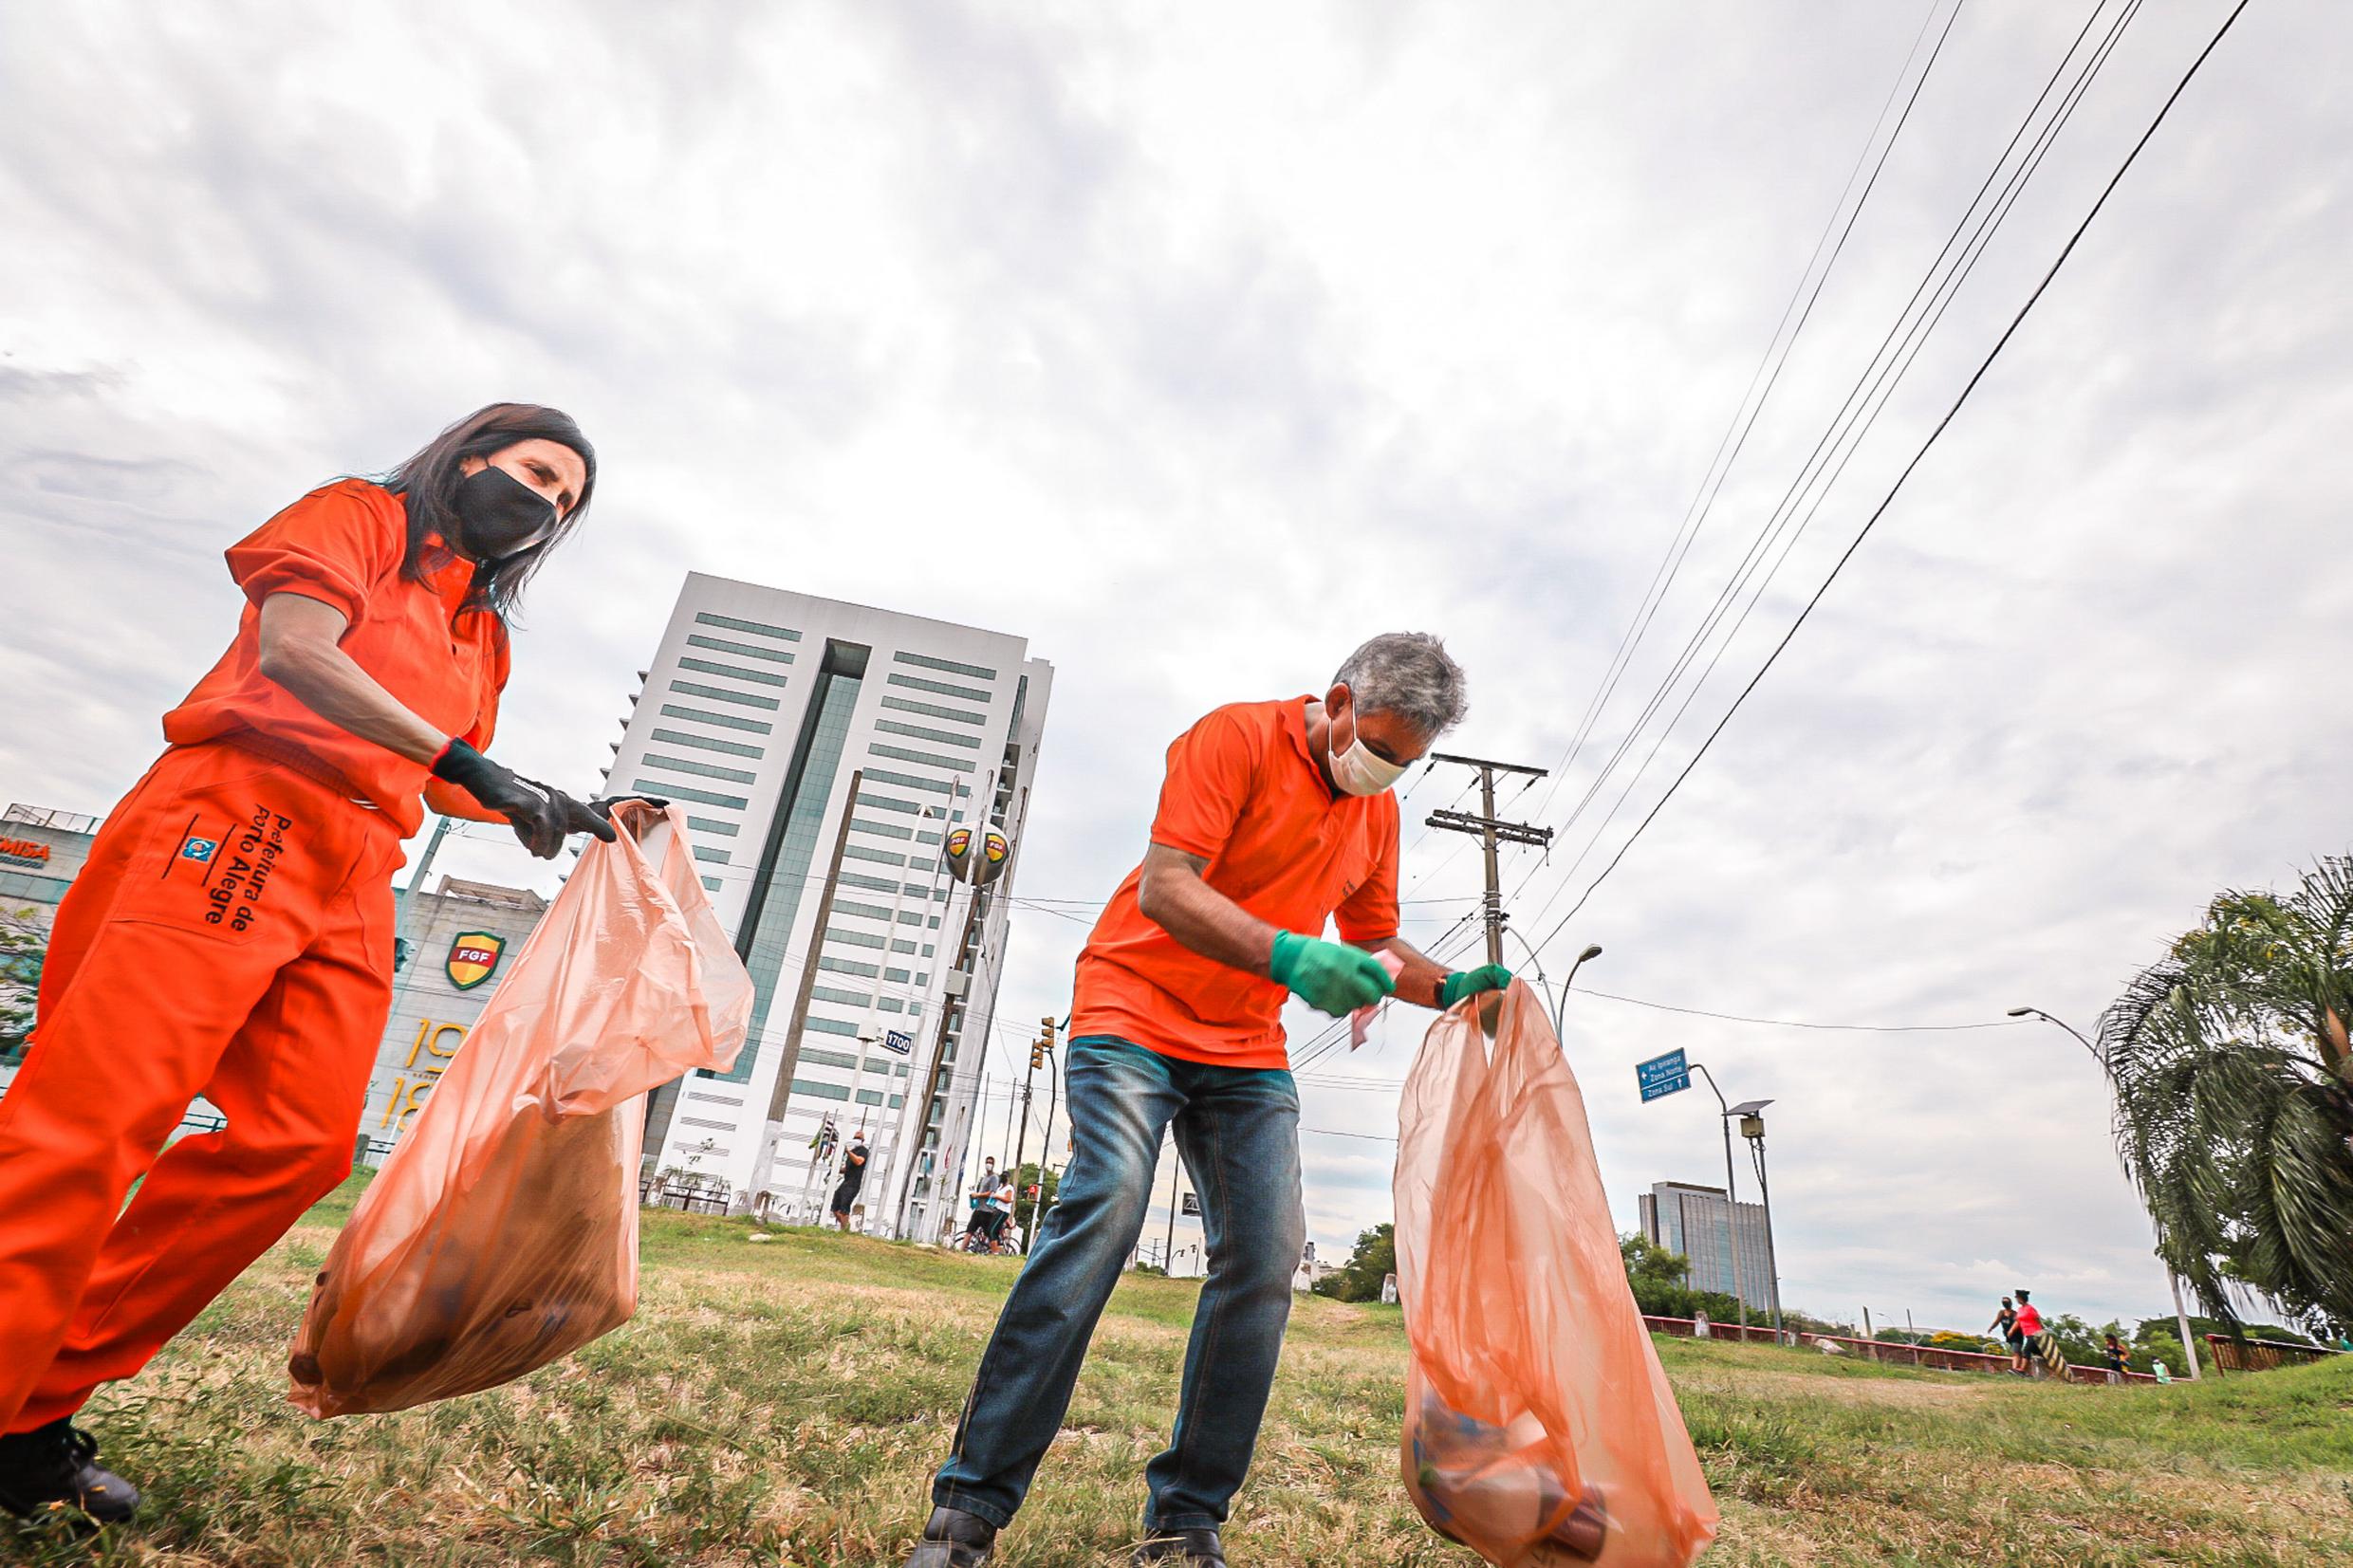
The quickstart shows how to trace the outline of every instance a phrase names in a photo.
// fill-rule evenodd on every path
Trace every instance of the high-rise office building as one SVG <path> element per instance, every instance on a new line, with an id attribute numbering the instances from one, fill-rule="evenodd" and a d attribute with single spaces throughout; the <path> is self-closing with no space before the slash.
<path id="1" fill-rule="evenodd" d="M 824 1126 L 844 1141 L 862 1133 L 871 1152 L 859 1219 L 869 1228 L 932 1236 L 963 1215 L 958 1188 L 1003 966 L 1008 916 L 1053 673 L 1017 636 L 694 573 L 688 579 L 615 748 L 609 788 L 664 796 L 685 806 L 703 881 L 755 981 L 751 1032 L 732 1072 L 696 1072 L 657 1093 L 648 1108 L 648 1167 L 723 1189 L 732 1203 L 807 1218 L 825 1196 Z M 940 863 L 944 835 L 985 815 L 1010 837 L 1014 852 L 1001 877 L 976 897 Z"/>
<path id="2" fill-rule="evenodd" d="M 1687 1257 L 1691 1288 L 1736 1296 L 1753 1310 L 1764 1310 L 1771 1301 L 1769 1252 L 1763 1206 L 1745 1202 L 1729 1205 L 1723 1189 L 1662 1181 L 1638 1198 L 1641 1231 L 1652 1243 Z M 1736 1271 L 1733 1247 L 1738 1248 Z"/>

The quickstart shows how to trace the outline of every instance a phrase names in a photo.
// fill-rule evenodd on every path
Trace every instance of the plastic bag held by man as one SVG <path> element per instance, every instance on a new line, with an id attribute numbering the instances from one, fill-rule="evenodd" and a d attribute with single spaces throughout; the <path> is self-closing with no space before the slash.
<path id="1" fill-rule="evenodd" d="M 292 1403 L 317 1416 L 392 1411 L 508 1383 L 618 1327 L 634 1313 L 638 1276 L 638 1182 L 646 1091 L 693 1068 L 728 1069 L 744 1041 L 751 1004 L 750 981 L 708 903 L 686 841 L 682 813 L 638 804 L 616 808 L 617 843 L 592 842 L 332 1247 L 291 1354 Z"/>
<path id="2" fill-rule="evenodd" d="M 1714 1537 L 1718 1518 L 1686 1430 L 1625 1279 L 1579 1089 L 1538 1001 L 1522 982 L 1504 994 L 1491 1051 L 1472 998 L 1431 1027 L 1404 1087 L 1395 1193 L 1399 1280 L 1411 1348 L 1401 1460 L 1407 1490 L 1428 1524 L 1503 1568 L 1686 1568 Z"/>

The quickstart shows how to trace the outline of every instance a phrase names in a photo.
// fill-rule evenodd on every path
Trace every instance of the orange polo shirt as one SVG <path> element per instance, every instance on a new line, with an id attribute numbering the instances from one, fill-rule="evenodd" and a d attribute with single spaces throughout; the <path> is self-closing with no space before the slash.
<path id="1" fill-rule="evenodd" d="M 391 695 L 434 727 L 488 750 L 510 666 L 507 629 L 494 612 L 459 610 L 472 578 L 472 564 L 446 551 L 430 563 L 429 582 L 417 583 L 401 576 L 408 522 L 401 498 L 366 480 L 347 479 L 318 489 L 283 510 L 225 553 L 231 575 L 248 599 L 232 645 L 162 723 L 166 739 L 176 747 L 227 740 L 252 747 L 382 810 L 406 838 L 422 824 L 421 799 L 430 781 L 435 810 L 495 821 L 463 791 L 430 779 L 427 767 L 332 725 L 260 672 L 258 607 L 272 593 L 292 592 L 334 606 L 350 623 L 339 646 Z"/>
<path id="2" fill-rule="evenodd" d="M 1320 937 L 1336 913 L 1341 939 L 1364 947 L 1398 934 L 1399 808 L 1394 794 L 1334 795 L 1308 748 L 1304 698 L 1232 705 L 1212 711 L 1172 744 L 1150 841 L 1207 858 L 1206 883 L 1264 921 L 1305 935 Z M 1243 1068 L 1282 1068 L 1288 1059 L 1280 1015 L 1288 989 L 1269 979 L 1226 966 L 1185 948 L 1139 910 L 1140 865 L 1120 884 L 1078 961 L 1070 1036 L 1112 1035 L 1176 1059 Z"/>

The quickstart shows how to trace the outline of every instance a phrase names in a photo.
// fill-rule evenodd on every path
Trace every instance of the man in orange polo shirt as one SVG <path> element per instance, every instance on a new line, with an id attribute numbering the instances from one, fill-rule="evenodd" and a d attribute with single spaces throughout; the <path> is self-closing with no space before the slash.
<path id="1" fill-rule="evenodd" d="M 1003 1311 L 933 1494 L 936 1507 L 908 1568 L 972 1568 L 986 1560 L 1060 1427 L 1095 1323 L 1144 1225 L 1160 1142 L 1170 1124 L 1202 1203 L 1209 1268 L 1195 1318 L 1172 1445 L 1149 1464 L 1141 1563 L 1224 1564 L 1219 1530 L 1249 1465 L 1277 1361 L 1306 1234 L 1297 1138 L 1298 1103 L 1279 1013 L 1288 992 L 1335 1018 L 1391 994 L 1440 1007 L 1510 981 L 1499 965 L 1452 975 L 1398 938 L 1399 807 L 1388 786 L 1463 714 L 1464 677 L 1435 636 L 1390 633 L 1351 654 L 1325 696 L 1230 705 L 1208 714 L 1172 745 L 1146 858 L 1115 892 L 1078 964 L 1066 1071 L 1074 1150 L 1056 1204 Z M 1340 943 L 1321 934 L 1336 913 Z M 1376 952 L 1399 963 L 1394 981 Z"/>

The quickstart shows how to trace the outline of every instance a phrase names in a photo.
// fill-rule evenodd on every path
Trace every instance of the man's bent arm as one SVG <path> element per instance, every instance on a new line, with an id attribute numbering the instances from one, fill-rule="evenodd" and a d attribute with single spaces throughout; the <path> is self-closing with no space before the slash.
<path id="1" fill-rule="evenodd" d="M 1396 995 L 1402 1000 L 1435 1008 L 1440 1005 L 1439 991 L 1450 971 L 1399 937 L 1392 937 L 1383 941 L 1367 944 L 1367 950 L 1389 953 L 1400 961 L 1402 967 L 1397 976 Z"/>
<path id="2" fill-rule="evenodd" d="M 1202 877 L 1208 859 L 1156 841 L 1150 845 L 1143 860 L 1138 898 L 1141 913 L 1190 950 L 1217 962 L 1261 976 L 1268 975 L 1277 927 L 1257 918 L 1209 885 Z M 1449 971 L 1397 936 L 1366 945 L 1366 950 L 1390 952 L 1402 963 L 1395 994 L 1419 1005 L 1437 1007 L 1439 990 Z"/>
<path id="3" fill-rule="evenodd" d="M 1210 886 L 1202 877 L 1208 859 L 1156 841 L 1149 845 L 1142 863 L 1139 891 L 1139 911 L 1186 948 L 1214 961 L 1262 977 L 1269 976 L 1277 927 L 1256 917 Z"/>

